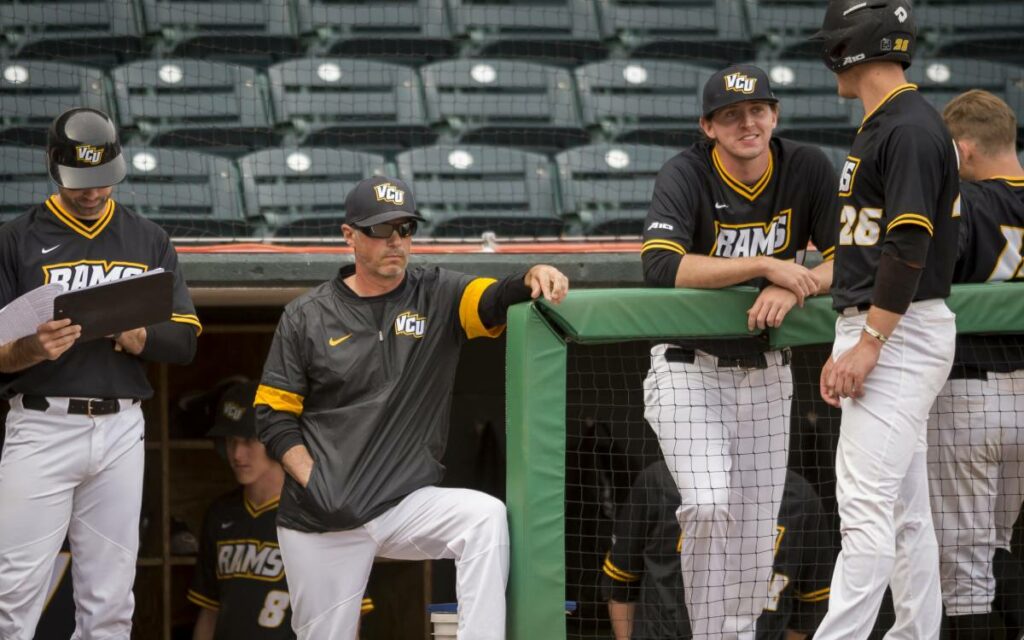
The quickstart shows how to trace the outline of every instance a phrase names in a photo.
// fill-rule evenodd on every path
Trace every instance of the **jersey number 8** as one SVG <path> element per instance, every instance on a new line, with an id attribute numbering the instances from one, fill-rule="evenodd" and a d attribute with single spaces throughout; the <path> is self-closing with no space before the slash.
<path id="1" fill-rule="evenodd" d="M 258 616 L 258 624 L 265 628 L 276 628 L 280 626 L 284 620 L 286 612 L 290 604 L 288 591 L 280 590 L 272 590 L 267 593 L 263 607 Z"/>
<path id="2" fill-rule="evenodd" d="M 871 246 L 876 244 L 880 237 L 880 226 L 878 221 L 882 216 L 882 209 L 866 207 L 859 210 L 850 205 L 846 205 L 841 209 L 840 220 L 841 227 L 839 237 L 839 244 L 844 245 Z"/>

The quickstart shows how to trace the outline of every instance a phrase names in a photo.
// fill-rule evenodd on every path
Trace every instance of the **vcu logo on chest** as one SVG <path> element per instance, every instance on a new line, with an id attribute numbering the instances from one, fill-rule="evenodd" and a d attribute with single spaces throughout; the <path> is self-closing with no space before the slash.
<path id="1" fill-rule="evenodd" d="M 767 223 L 729 224 L 715 222 L 716 240 L 710 255 L 720 257 L 749 257 L 767 255 L 777 255 L 783 252 L 789 245 L 792 215 L 792 210 L 788 209 L 779 213 Z"/>
<path id="2" fill-rule="evenodd" d="M 61 263 L 43 266 L 45 284 L 53 283 L 61 284 L 66 290 L 70 291 L 139 275 L 149 270 L 148 266 L 143 264 L 117 261 L 89 260 L 84 260 L 72 263 Z"/>
<path id="3" fill-rule="evenodd" d="M 395 334 L 399 336 L 410 336 L 418 339 L 423 337 L 425 333 L 425 326 L 426 318 L 410 311 L 406 311 L 399 315 L 395 321 Z"/>
<path id="4" fill-rule="evenodd" d="M 735 72 L 724 77 L 725 89 L 727 91 L 735 92 L 747 95 L 752 94 L 756 88 L 757 78 L 753 78 L 739 72 Z"/>
<path id="5" fill-rule="evenodd" d="M 848 156 L 840 173 L 839 190 L 839 195 L 845 197 L 851 195 L 857 170 L 861 161 L 860 159 L 852 156 Z"/>

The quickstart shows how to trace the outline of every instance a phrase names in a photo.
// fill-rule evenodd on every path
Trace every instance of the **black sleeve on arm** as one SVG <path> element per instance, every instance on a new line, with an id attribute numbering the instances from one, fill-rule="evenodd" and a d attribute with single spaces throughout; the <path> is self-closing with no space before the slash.
<path id="1" fill-rule="evenodd" d="M 825 261 L 833 259 L 839 231 L 838 217 L 840 209 L 838 193 L 838 178 L 834 168 L 826 156 L 818 148 L 812 148 L 808 156 L 811 161 L 811 174 L 810 185 L 813 190 L 811 201 L 811 239 Z"/>
<path id="2" fill-rule="evenodd" d="M 294 446 L 304 444 L 299 419 L 302 413 L 307 389 L 305 359 L 300 346 L 304 334 L 302 328 L 291 318 L 290 309 L 286 308 L 275 333 L 266 361 L 254 403 L 255 410 L 254 414 L 258 436 L 273 459 L 280 461 L 285 453 Z"/>
<path id="3" fill-rule="evenodd" d="M 683 256 L 692 249 L 696 213 L 694 204 L 696 197 L 694 190 L 698 188 L 695 179 L 689 179 L 684 162 L 678 156 L 665 163 L 656 179 L 649 209 L 644 223 L 643 242 L 641 253 L 645 284 L 649 286 L 669 288 L 675 287 L 676 275 Z"/>
<path id="4" fill-rule="evenodd" d="M 531 300 L 531 290 L 524 282 L 526 271 L 504 277 L 485 289 L 478 304 L 478 314 L 485 327 L 491 328 L 506 324 L 508 308 L 514 304 Z"/>
<path id="5" fill-rule="evenodd" d="M 172 321 L 167 321 L 146 328 L 146 342 L 139 357 L 147 361 L 181 365 L 189 364 L 195 355 L 197 343 L 197 333 L 194 326 Z"/>

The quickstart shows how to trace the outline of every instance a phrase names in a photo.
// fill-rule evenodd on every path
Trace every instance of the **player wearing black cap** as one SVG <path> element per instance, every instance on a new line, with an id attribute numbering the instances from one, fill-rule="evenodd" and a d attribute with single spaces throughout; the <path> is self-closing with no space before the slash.
<path id="1" fill-rule="evenodd" d="M 162 268 L 175 274 L 173 316 L 164 323 L 127 331 L 111 338 L 78 343 L 80 328 L 65 320 L 44 322 L 34 334 L 0 347 L 0 391 L 11 398 L 3 455 L 0 465 L 0 592 L 0 638 L 31 638 L 43 606 L 49 573 L 67 532 L 74 556 L 73 573 L 77 625 L 75 638 L 128 638 L 134 603 L 131 589 L 136 569 L 142 489 L 144 423 L 139 401 L 153 395 L 146 376 L 147 362 L 188 363 L 193 356 L 200 327 L 169 236 L 158 226 L 112 200 L 113 186 L 124 178 L 126 169 L 116 129 L 106 113 L 80 107 L 62 113 L 50 126 L 47 149 L 49 172 L 59 192 L 0 229 L 0 307 L 42 284 L 57 283 L 69 291 Z"/>
<path id="2" fill-rule="evenodd" d="M 504 639 L 508 538 L 505 505 L 481 492 L 434 487 L 441 480 L 452 389 L 460 348 L 467 339 L 498 336 L 503 331 L 508 305 L 540 296 L 558 303 L 568 291 L 568 280 L 556 269 L 542 264 L 500 280 L 477 278 L 434 267 L 406 267 L 419 215 L 411 190 L 400 180 L 377 176 L 360 182 L 346 197 L 344 237 L 353 249 L 355 264 L 341 268 L 337 276 L 288 304 L 278 325 L 255 400 L 258 431 L 271 456 L 281 461 L 287 473 L 278 518 L 278 535 L 289 577 L 294 629 L 300 639 L 348 640 L 354 637 L 360 602 L 374 556 L 404 559 L 455 558 L 457 573 L 460 636 L 477 640 Z"/>
<path id="3" fill-rule="evenodd" d="M 843 412 L 836 464 L 838 508 L 842 522 L 842 547 L 833 576 L 828 614 L 814 637 L 819 640 L 868 638 L 887 585 L 892 588 L 897 621 L 887 637 L 937 639 L 941 616 L 937 548 L 928 498 L 926 428 L 929 410 L 951 367 L 956 323 L 944 300 L 949 293 L 956 252 L 958 221 L 954 206 L 958 194 L 957 161 L 953 142 L 940 116 L 905 79 L 904 70 L 910 63 L 916 36 L 912 6 L 908 0 L 831 0 L 818 35 L 824 63 L 837 74 L 839 96 L 861 100 L 866 114 L 840 176 L 840 222 L 832 295 L 839 314 L 833 352 L 820 375 L 821 396 Z"/>
<path id="4" fill-rule="evenodd" d="M 832 165 L 818 148 L 773 137 L 778 106 L 765 72 L 751 65 L 736 65 L 715 73 L 704 86 L 702 128 L 708 138 L 672 158 L 660 170 L 645 225 L 641 256 L 648 286 L 714 288 L 751 283 L 762 291 L 747 315 L 750 329 L 780 326 L 789 310 L 810 295 L 827 292 L 831 281 L 837 210 L 836 179 Z M 653 346 L 651 368 L 645 382 L 645 416 L 657 435 L 682 497 L 678 517 L 684 536 L 681 562 L 689 617 L 697 640 L 750 637 L 769 597 L 776 521 L 785 486 L 792 387 L 788 351 L 770 350 L 764 335 L 730 340 L 682 340 Z M 801 264 L 811 239 L 825 258 L 813 271 Z"/>

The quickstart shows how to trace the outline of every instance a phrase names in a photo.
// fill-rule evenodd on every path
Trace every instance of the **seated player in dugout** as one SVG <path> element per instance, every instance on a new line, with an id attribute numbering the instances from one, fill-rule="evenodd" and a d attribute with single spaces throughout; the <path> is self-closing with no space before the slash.
<path id="1" fill-rule="evenodd" d="M 929 477 L 932 515 L 939 544 L 941 593 L 952 640 L 993 638 L 1005 628 L 1007 638 L 1018 638 L 1024 630 L 1021 607 L 1022 593 L 1014 593 L 1005 587 L 1021 584 L 1021 563 L 1011 552 L 1011 538 L 1024 496 L 1024 338 L 1017 335 L 957 335 L 954 363 L 949 378 L 936 398 L 929 421 Z M 960 227 L 958 257 L 952 277 L 955 283 L 999 282 L 1024 279 L 1024 171 L 1016 153 L 1017 123 L 1014 113 L 1002 99 L 986 91 L 973 90 L 954 98 L 945 108 L 942 116 L 958 148 L 960 178 Z"/>
<path id="2" fill-rule="evenodd" d="M 657 461 L 638 475 L 627 500 L 617 510 L 613 527 L 613 541 L 604 561 L 602 588 L 609 605 L 609 613 L 615 640 L 669 640 L 690 639 L 692 635 L 683 599 L 684 588 L 679 570 L 679 557 L 684 543 L 675 515 L 678 504 L 678 492 L 664 461 Z M 826 612 L 834 556 L 828 519 L 819 498 L 809 483 L 801 475 L 789 471 L 777 526 L 774 566 L 769 601 L 757 622 L 756 640 L 802 640 L 811 636 Z"/>
<path id="3" fill-rule="evenodd" d="M 292 629 L 288 584 L 277 540 L 276 520 L 284 473 L 279 463 L 268 457 L 264 446 L 257 438 L 253 407 L 257 386 L 256 382 L 239 382 L 226 389 L 218 402 L 213 427 L 207 436 L 224 439 L 219 443 L 240 486 L 214 501 L 205 518 L 194 580 L 186 597 L 200 608 L 193 634 L 193 640 L 289 640 L 296 637 Z M 361 609 L 364 614 L 374 609 L 372 600 L 364 597 Z"/>
<path id="4" fill-rule="evenodd" d="M 714 73 L 704 87 L 701 126 L 706 138 L 667 161 L 659 173 L 644 228 L 641 254 L 646 285 L 660 287 L 720 288 L 749 283 L 762 291 L 748 312 L 749 330 L 780 326 L 789 311 L 810 296 L 829 292 L 837 225 L 837 178 L 831 163 L 818 148 L 774 137 L 780 107 L 763 70 L 751 65 L 735 65 Z M 793 388 L 789 350 L 771 350 L 765 334 L 728 340 L 680 339 L 655 345 L 645 384 L 645 416 L 657 436 L 682 498 L 678 518 L 685 537 L 693 543 L 681 553 L 687 607 L 695 638 L 748 638 L 768 601 L 776 521 L 785 485 Z M 812 269 L 802 265 L 810 240 L 822 253 L 823 262 Z"/>
<path id="5" fill-rule="evenodd" d="M 353 250 L 354 264 L 342 266 L 335 278 L 318 286 L 287 305 L 275 333 L 255 402 L 258 431 L 271 457 L 282 462 L 286 474 L 278 522 L 278 534 L 291 589 L 294 628 L 299 639 L 348 640 L 355 636 L 360 601 L 375 556 L 404 560 L 455 559 L 459 607 L 459 636 L 476 640 L 499 640 L 505 637 L 505 592 L 508 569 L 507 509 L 499 500 L 475 490 L 436 487 L 441 480 L 455 373 L 462 345 L 469 339 L 501 335 L 509 305 L 541 297 L 557 304 L 568 293 L 568 279 L 555 268 L 541 264 L 497 280 L 470 276 L 434 266 L 407 266 L 414 232 L 421 220 L 412 191 L 400 180 L 378 176 L 359 182 L 346 197 L 343 235 Z"/>

